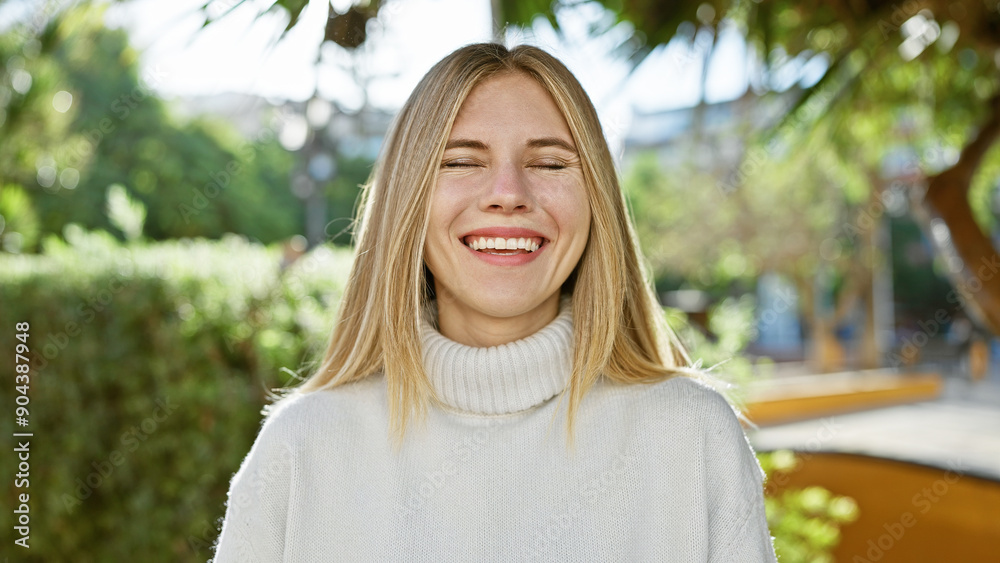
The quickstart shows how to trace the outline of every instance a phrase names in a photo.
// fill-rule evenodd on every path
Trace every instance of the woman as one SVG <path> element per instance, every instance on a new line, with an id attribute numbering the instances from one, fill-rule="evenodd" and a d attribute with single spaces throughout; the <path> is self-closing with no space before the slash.
<path id="1" fill-rule="evenodd" d="M 271 408 L 256 441 L 233 480 L 215 561 L 397 561 L 567 560 L 775 561 L 763 510 L 762 473 L 735 414 L 722 395 L 696 380 L 686 352 L 664 324 L 645 280 L 616 173 L 593 106 L 575 78 L 560 62 L 538 48 L 479 44 L 458 49 L 429 71 L 400 111 L 362 200 L 356 257 L 325 358 L 317 372 Z M 410 412 L 416 412 L 422 425 L 406 430 Z M 553 423 L 565 430 L 565 442 L 550 430 Z M 566 398 L 566 417 L 556 416 Z"/>

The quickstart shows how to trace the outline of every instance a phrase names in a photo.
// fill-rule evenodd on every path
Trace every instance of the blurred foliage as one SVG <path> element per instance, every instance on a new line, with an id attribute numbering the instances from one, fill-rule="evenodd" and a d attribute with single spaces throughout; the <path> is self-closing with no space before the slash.
<path id="1" fill-rule="evenodd" d="M 864 231 L 882 222 L 886 215 L 899 215 L 907 211 L 909 182 L 919 172 L 936 173 L 953 163 L 970 130 L 983 116 L 985 107 L 959 103 L 937 89 L 953 89 L 973 98 L 977 89 L 995 92 L 997 79 L 981 77 L 990 70 L 980 61 L 968 68 L 952 64 L 948 55 L 935 51 L 920 61 L 888 66 L 881 75 L 868 79 L 862 91 L 883 101 L 877 103 L 860 95 L 840 100 L 849 118 L 815 121 L 825 106 L 834 102 L 832 93 L 821 92 L 797 114 L 797 122 L 772 130 L 741 132 L 738 124 L 752 121 L 736 104 L 733 137 L 749 137 L 741 165 L 728 171 L 720 161 L 706 167 L 698 153 L 725 139 L 698 141 L 699 131 L 692 131 L 695 142 L 670 148 L 670 164 L 663 163 L 663 155 L 651 152 L 637 155 L 625 172 L 623 183 L 636 219 L 640 240 L 657 276 L 680 274 L 703 287 L 753 279 L 764 271 L 775 271 L 796 279 L 810 279 L 820 267 L 841 274 L 856 262 Z M 975 177 L 970 194 L 972 208 L 984 231 L 996 229 L 1000 212 L 1000 150 L 992 150 Z M 890 182 L 891 177 L 910 175 L 910 180 Z M 906 92 L 892 99 L 892 92 Z"/>
<path id="2" fill-rule="evenodd" d="M 708 333 L 704 332 L 690 322 L 684 312 L 673 308 L 664 308 L 668 325 L 675 331 L 688 348 L 693 360 L 702 367 L 708 369 L 725 383 L 733 386 L 728 389 L 721 389 L 730 401 L 740 407 L 745 406 L 747 386 L 756 379 L 768 378 L 773 375 L 773 362 L 767 357 L 751 358 L 743 353 L 749 343 L 756 337 L 755 316 L 755 301 L 752 295 L 746 294 L 738 298 L 728 297 L 711 307 L 708 314 Z"/>
<path id="3" fill-rule="evenodd" d="M 29 426 L 15 430 L 13 416 L 3 418 L 0 432 L 31 431 L 31 549 L 24 561 L 62 561 L 71 553 L 74 561 L 205 561 L 216 538 L 230 479 L 256 437 L 269 390 L 294 383 L 290 374 L 323 352 L 352 258 L 348 251 L 319 246 L 279 274 L 280 247 L 264 247 L 231 234 L 219 241 L 187 240 L 123 245 L 110 234 L 69 225 L 63 239 L 50 235 L 43 240 L 44 254 L 0 255 L 0 325 L 11 330 L 16 322 L 28 322 L 31 365 Z M 0 348 L 0 375 L 13 382 L 13 345 Z M 15 463 L 0 467 L 0 480 L 14 484 Z M 13 405 L 14 386 L 4 386 L 0 400 Z M 3 504 L 15 507 L 15 487 L 7 486 Z"/>
<path id="4" fill-rule="evenodd" d="M 980 0 L 925 0 L 917 2 L 890 2 L 882 0 L 859 0 L 848 3 L 833 3 L 814 0 L 765 0 L 735 3 L 723 0 L 684 0 L 672 2 L 624 2 L 620 0 L 595 0 L 583 3 L 603 6 L 607 15 L 591 29 L 594 36 L 603 35 L 615 28 L 624 46 L 632 47 L 629 57 L 637 64 L 657 47 L 674 41 L 698 47 L 706 61 L 717 44 L 717 36 L 724 30 L 735 30 L 742 34 L 761 64 L 751 82 L 770 90 L 781 90 L 789 68 L 799 67 L 814 59 L 826 61 L 830 71 L 817 83 L 807 86 L 802 105 L 831 84 L 839 91 L 837 97 L 859 97 L 869 102 L 907 106 L 930 101 L 937 114 L 946 106 L 976 113 L 997 89 L 993 57 L 1000 44 L 1000 13 L 995 2 Z M 534 0 L 504 0 L 498 3 L 506 20 L 515 25 L 530 26 L 537 17 L 544 17 L 557 28 L 560 12 L 576 9 L 581 2 Z M 930 80 L 922 86 L 915 101 L 908 80 L 896 81 L 885 74 L 887 70 L 924 73 Z M 952 83 L 939 73 L 974 71 L 966 80 Z M 825 112 L 814 117 L 837 121 L 845 116 Z M 876 91 L 865 91 L 873 81 L 889 87 Z M 936 59 L 935 72 L 927 73 L 927 63 Z M 948 127 L 946 118 L 938 124 Z M 933 92 L 933 101 L 926 95 Z"/>
<path id="5" fill-rule="evenodd" d="M 131 241 L 137 239 L 142 235 L 143 227 L 147 213 L 145 206 L 129 197 L 124 187 L 119 184 L 112 184 L 107 191 L 107 215 L 109 220 L 118 230 L 124 234 L 126 239 Z"/>
<path id="6" fill-rule="evenodd" d="M 332 42 L 346 49 L 354 49 L 366 42 L 369 26 L 377 16 L 380 8 L 385 4 L 385 0 L 366 0 L 361 2 L 353 2 L 346 7 L 343 12 L 339 12 L 332 2 L 325 2 L 323 7 L 326 11 L 325 17 L 326 23 L 321 43 Z M 246 4 L 264 10 L 260 13 L 278 11 L 287 15 L 288 19 L 286 26 L 280 35 L 279 40 L 298 24 L 303 11 L 309 4 L 308 0 L 272 0 L 264 5 L 246 0 L 208 0 L 198 8 L 204 17 L 202 28 L 206 27 Z"/>
<path id="7" fill-rule="evenodd" d="M 169 77 L 156 68 L 140 77 L 137 52 L 130 47 L 124 31 L 107 29 L 102 21 L 105 7 L 86 4 L 55 15 L 38 31 L 16 26 L 0 36 L 0 187 L 21 186 L 33 210 L 18 202 L 19 211 L 38 218 L 37 234 L 23 235 L 23 251 L 33 251 L 39 235 L 60 234 L 67 223 L 108 230 L 124 236 L 104 212 L 106 190 L 114 184 L 123 188 L 128 197 L 148 209 L 143 235 L 155 240 L 188 236 L 220 237 L 224 232 L 236 232 L 266 243 L 287 238 L 301 231 L 303 211 L 288 187 L 294 157 L 281 148 L 267 122 L 256 137 L 243 139 L 227 124 L 200 117 L 184 124 L 172 117 L 152 89 Z M 22 227 L 7 214 L 5 236 Z"/>
<path id="8" fill-rule="evenodd" d="M 833 86 L 817 93 L 815 103 L 826 103 L 828 113 L 822 118 L 827 127 L 823 139 L 833 147 L 847 165 L 855 168 L 868 177 L 868 181 L 857 185 L 864 189 L 851 191 L 852 201 L 862 202 L 870 189 L 883 190 L 887 187 L 879 184 L 899 177 L 905 184 L 940 173 L 956 163 L 959 153 L 989 114 L 989 100 L 1000 91 L 1000 82 L 992 56 L 988 58 L 975 56 L 974 51 L 940 43 L 925 50 L 919 58 L 908 62 L 900 60 L 894 52 L 866 62 L 870 69 L 852 79 L 858 87 L 838 94 Z M 981 229 L 988 233 L 997 227 L 1000 210 L 993 202 L 1000 196 L 1000 147 L 994 147 L 973 176 L 968 197 L 972 211 Z"/>
<path id="9" fill-rule="evenodd" d="M 40 221 L 25 190 L 21 186 L 13 185 L 0 186 L 0 235 L 8 233 L 0 239 L 4 251 L 18 253 L 23 248 L 30 248 L 34 247 L 38 239 L 40 231 Z"/>
<path id="10" fill-rule="evenodd" d="M 679 273 L 702 287 L 754 279 L 764 271 L 774 271 L 794 277 L 807 275 L 817 267 L 819 245 L 834 234 L 838 218 L 846 216 L 849 205 L 842 190 L 833 189 L 851 181 L 850 170 L 839 163 L 835 155 L 819 146 L 816 152 L 796 151 L 758 151 L 754 166 L 735 177 L 727 178 L 721 171 L 698 167 L 686 158 L 666 170 L 655 153 L 638 155 L 622 181 L 635 216 L 639 238 L 656 274 Z"/>
<path id="11" fill-rule="evenodd" d="M 932 319 L 937 311 L 953 311 L 957 305 L 946 300 L 949 290 L 947 279 L 936 270 L 946 267 L 941 260 L 936 260 L 930 243 L 923 235 L 919 228 L 909 217 L 905 216 L 891 219 L 890 226 L 894 251 L 891 258 L 893 292 L 897 317 L 910 314 L 913 318 Z"/>
<path id="12" fill-rule="evenodd" d="M 640 243 L 658 281 L 682 277 L 687 284 L 723 296 L 730 288 L 740 285 L 750 287 L 763 271 L 777 272 L 793 279 L 811 280 L 821 269 L 834 277 L 833 292 L 836 296 L 848 271 L 857 261 L 861 232 L 886 220 L 889 226 L 894 299 L 918 313 L 946 306 L 947 281 L 931 267 L 933 249 L 905 212 L 906 200 L 886 205 L 890 198 L 905 198 L 905 194 L 891 188 L 873 204 L 865 178 L 828 148 L 805 146 L 811 150 L 794 151 L 773 143 L 770 151 L 756 150 L 754 168 L 722 180 L 688 160 L 667 170 L 655 152 L 639 153 L 626 171 L 623 184 L 634 215 Z"/>
<path id="13" fill-rule="evenodd" d="M 782 490 L 765 496 L 765 505 L 769 527 L 774 539 L 775 550 L 781 563 L 834 563 L 833 551 L 840 541 L 840 530 L 842 526 L 857 520 L 859 513 L 858 506 L 852 498 L 833 494 L 824 487 L 812 486 L 801 489 Z M 785 449 L 772 452 L 759 453 L 758 458 L 769 482 L 778 479 L 780 475 L 794 471 L 799 461 L 792 452 Z"/>
<path id="14" fill-rule="evenodd" d="M 335 244 L 342 245 L 351 245 L 357 201 L 360 194 L 362 184 L 366 182 L 372 170 L 373 162 L 366 157 L 353 157 L 339 156 L 337 162 L 338 173 L 327 185 L 325 189 L 329 220 L 325 230 L 326 240 Z"/>

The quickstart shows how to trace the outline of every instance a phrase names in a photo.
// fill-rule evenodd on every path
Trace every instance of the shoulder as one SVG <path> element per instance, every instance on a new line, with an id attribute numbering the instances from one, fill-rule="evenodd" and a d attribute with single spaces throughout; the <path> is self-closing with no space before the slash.
<path id="1" fill-rule="evenodd" d="M 760 485 L 765 476 L 741 423 L 737 410 L 714 385 L 723 386 L 722 382 L 709 382 L 686 376 L 676 376 L 668 380 L 655 384 L 652 394 L 657 398 L 653 402 L 664 411 L 660 418 L 665 424 L 660 428 L 683 428 L 695 435 L 701 445 L 707 469 L 718 474 L 726 474 L 752 488 Z"/>
<path id="2" fill-rule="evenodd" d="M 738 412 L 720 390 L 725 384 L 718 380 L 712 380 L 707 377 L 703 380 L 684 375 L 677 375 L 667 380 L 654 384 L 650 391 L 652 407 L 662 409 L 662 415 L 669 423 L 683 423 L 693 425 L 700 430 L 708 441 L 719 440 L 734 440 L 741 443 L 747 441 L 739 419 Z"/>
<path id="3" fill-rule="evenodd" d="M 615 384 L 616 393 L 621 394 L 627 403 L 639 408 L 643 416 L 675 421 L 691 421 L 698 420 L 706 423 L 725 424 L 734 423 L 738 425 L 738 417 L 734 408 L 719 390 L 725 385 L 719 381 L 702 380 L 686 375 L 676 375 L 655 383 Z"/>
<path id="4" fill-rule="evenodd" d="M 619 385 L 617 393 L 621 395 L 617 407 L 631 415 L 634 423 L 648 432 L 649 438 L 662 445 L 701 452 L 707 461 L 738 458 L 744 460 L 748 466 L 759 472 L 759 466 L 753 458 L 753 451 L 741 424 L 737 411 L 717 388 L 725 386 L 720 382 L 706 377 L 706 381 L 686 375 L 677 375 L 657 383 Z"/>
<path id="5" fill-rule="evenodd" d="M 348 425 L 365 425 L 372 418 L 384 416 L 384 378 L 377 374 L 360 380 L 333 388 L 308 392 L 293 391 L 268 407 L 268 413 L 262 422 L 260 433 L 262 439 L 275 439 L 290 445 L 299 444 L 310 437 L 328 436 Z"/>
<path id="6" fill-rule="evenodd" d="M 656 394 L 667 400 L 693 401 L 700 404 L 708 404 L 726 406 L 730 406 L 718 388 L 725 384 L 717 380 L 710 383 L 707 377 L 701 379 L 686 375 L 678 374 L 656 383 L 649 384 Z"/>

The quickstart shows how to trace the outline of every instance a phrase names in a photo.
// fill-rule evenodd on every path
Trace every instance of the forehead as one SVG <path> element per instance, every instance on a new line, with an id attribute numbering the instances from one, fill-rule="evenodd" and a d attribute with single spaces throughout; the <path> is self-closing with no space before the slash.
<path id="1" fill-rule="evenodd" d="M 520 72 L 503 74 L 486 79 L 475 86 L 464 101 L 453 125 L 451 134 L 452 138 L 474 135 L 480 137 L 526 136 L 531 137 L 558 136 L 571 143 L 572 137 L 566 121 L 551 95 L 536 80 Z"/>

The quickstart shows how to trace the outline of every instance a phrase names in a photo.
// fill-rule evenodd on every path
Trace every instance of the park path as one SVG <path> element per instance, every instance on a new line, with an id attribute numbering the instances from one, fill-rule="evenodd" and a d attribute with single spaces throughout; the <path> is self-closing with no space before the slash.
<path id="1" fill-rule="evenodd" d="M 995 379 L 974 383 L 955 377 L 945 377 L 942 395 L 934 400 L 824 417 L 746 430 L 751 442 L 758 451 L 789 449 L 805 452 L 827 452 L 861 454 L 961 471 L 967 474 L 1000 481 L 1000 383 Z"/>

